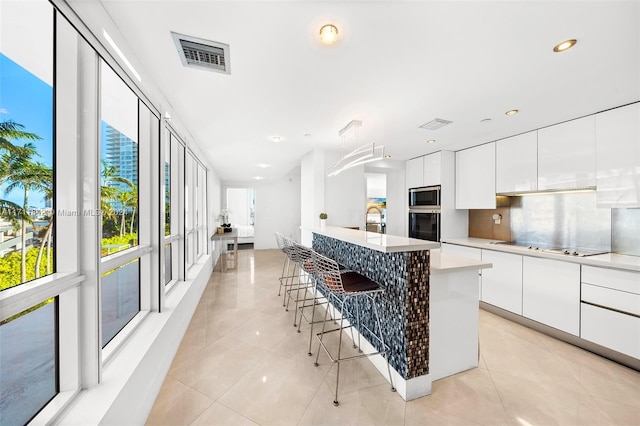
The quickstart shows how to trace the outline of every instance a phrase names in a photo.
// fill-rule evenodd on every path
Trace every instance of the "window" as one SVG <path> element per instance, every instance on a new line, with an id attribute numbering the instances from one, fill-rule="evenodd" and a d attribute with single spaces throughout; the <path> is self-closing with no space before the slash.
<path id="1" fill-rule="evenodd" d="M 140 274 L 139 259 L 135 260 L 127 264 L 114 269 L 102 275 L 101 285 L 102 289 L 101 297 L 102 301 L 102 347 L 106 346 L 118 332 L 120 332 L 124 327 L 140 310 Z"/>
<path id="2" fill-rule="evenodd" d="M 100 188 L 102 223 L 102 257 L 106 256 L 138 245 L 138 195 L 139 177 L 138 134 L 138 98 L 106 63 L 101 60 L 100 105 L 101 117 L 100 126 L 101 184 Z"/>
<path id="3" fill-rule="evenodd" d="M 54 257 L 53 130 L 53 8 L 45 1 L 34 1 L 27 5 L 10 3 L 2 5 L 0 65 L 0 279 L 0 291 L 55 272 Z M 29 16 L 29 20 L 25 22 L 19 16 Z"/>
<path id="4" fill-rule="evenodd" d="M 56 280 L 45 284 L 38 284 L 38 279 L 55 273 L 54 191 L 53 76 L 53 28 L 54 10 L 46 0 L 28 2 L 3 2 L 0 19 L 0 292 L 35 279 L 35 286 L 48 285 L 55 293 Z M 24 424 L 34 417 L 58 392 L 57 335 L 58 331 L 56 298 L 47 296 L 39 301 L 24 297 L 23 286 L 3 293 L 17 308 L 18 312 L 0 311 L 0 424 Z"/>
<path id="5" fill-rule="evenodd" d="M 167 285 L 177 280 L 180 275 L 179 266 L 179 257 L 180 245 L 179 241 L 180 229 L 179 221 L 180 217 L 179 211 L 180 199 L 180 195 L 184 193 L 180 188 L 180 170 L 184 170 L 184 147 L 176 136 L 167 128 L 164 140 L 163 158 L 164 166 L 164 192 L 165 196 L 164 203 L 165 215 L 163 244 L 164 242 L 164 283 Z"/>
<path id="6" fill-rule="evenodd" d="M 149 132 L 150 124 L 145 127 L 146 133 L 140 134 L 140 111 L 142 107 L 145 120 L 150 120 L 150 110 L 140 106 L 138 97 L 106 63 L 100 60 L 100 165 L 101 257 L 100 291 L 101 313 L 101 342 L 103 349 L 141 310 L 143 304 L 148 311 L 149 300 L 141 300 L 141 286 L 150 286 L 149 279 L 142 280 L 148 268 L 149 257 L 139 257 L 147 252 L 139 242 L 139 207 L 148 208 L 147 191 L 141 194 L 144 202 L 140 204 L 138 188 L 148 184 L 148 179 L 141 182 L 139 169 L 147 164 L 139 164 L 139 138 L 146 141 L 153 137 Z"/>
<path id="7" fill-rule="evenodd" d="M 56 304 L 52 299 L 0 323 L 0 384 L 0 423 L 10 425 L 25 424 L 57 394 L 56 331 L 57 327 Z"/>

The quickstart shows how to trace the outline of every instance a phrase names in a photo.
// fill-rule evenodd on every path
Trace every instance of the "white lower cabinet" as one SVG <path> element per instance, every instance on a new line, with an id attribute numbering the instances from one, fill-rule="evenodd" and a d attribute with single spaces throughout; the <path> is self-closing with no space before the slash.
<path id="1" fill-rule="evenodd" d="M 441 252 L 457 256 L 464 257 L 480 261 L 482 258 L 482 253 L 481 249 L 470 247 L 457 245 L 453 244 L 443 243 L 441 246 Z M 482 269 L 478 269 L 478 275 L 479 297 L 482 301 Z"/>
<path id="2" fill-rule="evenodd" d="M 523 260 L 523 298 L 522 315 L 528 318 L 579 337 L 580 329 L 580 265 L 566 262 L 525 256 Z"/>
<path id="3" fill-rule="evenodd" d="M 640 318 L 585 303 L 582 303 L 581 326 L 581 338 L 595 343 L 640 360 Z"/>
<path id="4" fill-rule="evenodd" d="M 581 338 L 590 341 L 640 360 L 640 272 L 626 271 L 587 266 L 583 266 L 582 271 Z"/>
<path id="5" fill-rule="evenodd" d="M 523 256 L 519 255 L 488 250 L 482 250 L 482 260 L 493 264 L 492 268 L 483 270 L 482 275 L 482 301 L 517 314 L 522 316 L 522 260 Z"/>

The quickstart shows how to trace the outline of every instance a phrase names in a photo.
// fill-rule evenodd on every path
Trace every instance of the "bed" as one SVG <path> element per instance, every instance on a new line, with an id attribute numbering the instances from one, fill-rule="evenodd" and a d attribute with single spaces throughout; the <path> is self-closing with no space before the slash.
<path id="1" fill-rule="evenodd" d="M 250 225 L 239 225 L 233 224 L 231 228 L 237 229 L 238 235 L 238 244 L 246 244 L 254 242 L 254 226 Z"/>

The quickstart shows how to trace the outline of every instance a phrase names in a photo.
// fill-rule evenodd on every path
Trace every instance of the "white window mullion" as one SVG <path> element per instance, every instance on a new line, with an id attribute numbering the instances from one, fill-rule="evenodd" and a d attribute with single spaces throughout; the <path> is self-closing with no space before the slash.
<path id="1" fill-rule="evenodd" d="M 86 277 L 80 288 L 79 300 L 80 304 L 79 316 L 80 332 L 81 386 L 87 388 L 92 387 L 100 383 L 102 358 L 101 343 L 101 313 L 99 292 L 100 250 L 101 241 L 100 228 L 101 216 L 83 215 L 79 217 L 79 259 L 80 269 Z M 79 143 L 77 149 L 79 154 L 78 158 L 79 176 L 78 182 L 82 182 L 82 192 L 79 205 L 80 211 L 100 211 L 99 120 L 98 94 L 99 90 L 99 59 L 93 48 L 82 39 L 78 37 L 78 137 Z M 61 150 L 57 152 L 62 156 L 67 154 Z"/>

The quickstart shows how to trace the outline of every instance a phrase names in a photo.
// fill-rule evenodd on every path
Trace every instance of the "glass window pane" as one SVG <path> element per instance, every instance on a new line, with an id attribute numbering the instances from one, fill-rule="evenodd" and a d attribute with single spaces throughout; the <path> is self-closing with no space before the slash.
<path id="1" fill-rule="evenodd" d="M 34 416 L 57 394 L 56 333 L 57 324 L 55 299 L 51 299 L 42 305 L 23 312 L 0 324 L 0 425 L 24 425 Z"/>
<path id="2" fill-rule="evenodd" d="M 53 155 L 53 9 L 47 1 L 39 0 L 30 2 L 3 2 L 0 17 L 0 126 L 0 290 L 55 272 L 54 262 Z"/>
<path id="3" fill-rule="evenodd" d="M 164 164 L 165 172 L 164 186 L 165 188 L 165 231 L 164 236 L 171 235 L 171 145 L 173 137 L 172 135 L 169 141 L 165 145 L 164 156 L 165 154 L 165 166 Z"/>
<path id="4" fill-rule="evenodd" d="M 172 254 L 172 250 L 171 243 L 167 244 L 166 244 L 164 249 L 165 259 L 164 263 L 165 267 L 165 285 L 169 283 L 172 279 L 172 260 L 171 256 Z"/>
<path id="5" fill-rule="evenodd" d="M 140 310 L 140 290 L 139 259 L 112 270 L 102 275 L 101 286 L 102 324 L 102 344 L 103 348 Z"/>
<path id="6" fill-rule="evenodd" d="M 138 245 L 137 231 L 138 227 L 138 167 L 139 161 L 138 150 L 138 99 L 134 93 L 105 62 L 101 62 L 101 94 L 100 98 L 101 114 L 100 132 L 101 154 L 101 200 L 102 222 L 102 257 Z"/>

